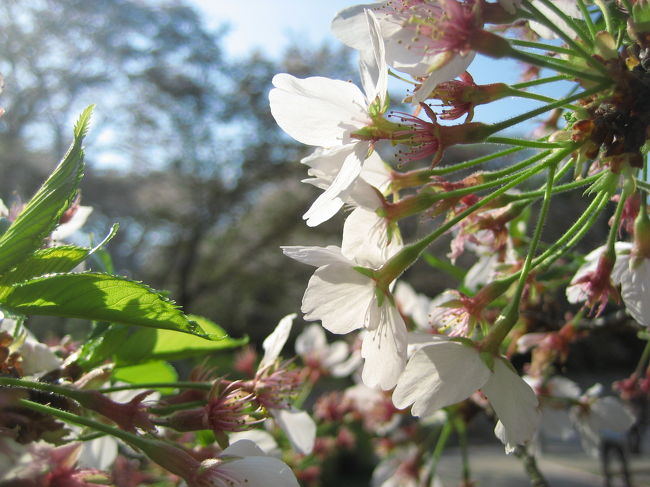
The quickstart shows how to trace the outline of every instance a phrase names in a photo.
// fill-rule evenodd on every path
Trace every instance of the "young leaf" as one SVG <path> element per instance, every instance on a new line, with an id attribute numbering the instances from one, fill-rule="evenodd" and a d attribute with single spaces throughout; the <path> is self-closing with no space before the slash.
<path id="1" fill-rule="evenodd" d="M 0 304 L 10 310 L 24 314 L 58 316 L 103 321 L 174 330 L 199 336 L 209 338 L 199 325 L 189 320 L 173 302 L 142 284 L 120 277 L 91 272 L 75 274 L 60 274 L 41 277 L 15 285 L 6 295 Z"/>
<path id="2" fill-rule="evenodd" d="M 98 245 L 91 249 L 69 245 L 37 250 L 9 272 L 0 277 L 0 299 L 6 295 L 10 289 L 9 286 L 30 279 L 48 274 L 63 273 L 71 271 L 88 257 L 93 254 L 114 237 L 117 231 L 118 225 L 114 224 L 109 233 Z"/>
<path id="3" fill-rule="evenodd" d="M 176 382 L 178 379 L 178 374 L 170 363 L 159 361 L 155 361 L 137 365 L 115 368 L 112 375 L 114 380 L 126 382 L 130 384 L 141 384 L 155 382 Z M 160 392 L 166 392 L 171 393 L 174 389 L 165 389 Z"/>
<path id="4" fill-rule="evenodd" d="M 61 246 L 38 250 L 21 262 L 19 266 L 4 274 L 0 279 L 0 296 L 4 295 L 9 289 L 6 286 L 47 274 L 69 272 L 80 263 L 88 256 L 90 249 L 69 245 L 71 246 Z"/>
<path id="5" fill-rule="evenodd" d="M 201 327 L 214 341 L 209 341 L 202 338 L 166 329 L 141 328 L 134 333 L 115 351 L 116 362 L 120 364 L 133 364 L 153 360 L 177 360 L 197 356 L 204 356 L 211 352 L 230 349 L 240 347 L 248 343 L 248 337 L 233 339 L 219 326 L 206 318 L 194 315 L 188 315 L 189 319 L 198 323 Z"/>
<path id="6" fill-rule="evenodd" d="M 204 331 L 210 335 L 214 341 L 210 341 L 187 334 L 181 334 L 175 331 L 159 329 L 155 330 L 156 335 L 156 341 L 150 356 L 160 359 L 170 360 L 205 354 L 212 351 L 229 349 L 239 347 L 245 345 L 248 341 L 247 337 L 236 339 L 229 337 L 225 331 L 216 324 L 206 318 L 194 315 L 189 315 L 188 318 L 198 323 Z"/>
<path id="7" fill-rule="evenodd" d="M 43 241 L 57 225 L 62 214 L 66 210 L 77 193 L 78 187 L 84 169 L 82 143 L 87 130 L 93 107 L 89 106 L 81 115 L 74 129 L 74 140 L 70 148 L 62 161 L 51 175 L 32 198 L 8 229 L 0 237 L 0 273 L 7 271 L 42 246 Z"/>

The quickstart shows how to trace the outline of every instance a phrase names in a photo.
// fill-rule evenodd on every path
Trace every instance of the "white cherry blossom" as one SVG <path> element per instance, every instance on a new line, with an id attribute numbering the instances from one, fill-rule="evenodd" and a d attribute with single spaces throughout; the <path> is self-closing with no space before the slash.
<path id="1" fill-rule="evenodd" d="M 288 408 L 275 408 L 269 408 L 269 412 L 277 424 L 285 433 L 293 449 L 299 453 L 308 454 L 312 452 L 316 433 L 316 426 L 312 418 L 304 411 L 292 407 Z M 272 333 L 263 342 L 264 355 L 258 367 L 258 374 L 262 373 L 276 362 L 289 336 L 296 314 L 292 313 L 282 318 Z"/>
<path id="2" fill-rule="evenodd" d="M 373 48 L 368 54 L 360 56 L 360 70 L 365 93 L 350 82 L 320 77 L 300 79 L 285 73 L 277 74 L 272 80 L 274 87 L 269 94 L 271 113 L 280 127 L 297 141 L 324 149 L 315 156 L 328 159 L 321 164 L 329 166 L 329 173 L 334 168 L 335 175 L 323 193 L 318 197 L 305 216 L 310 225 L 314 226 L 332 217 L 343 204 L 341 195 L 354 183 L 361 171 L 363 162 L 372 151 L 371 141 L 352 137 L 355 132 L 372 125 L 371 108 L 376 102 L 382 110 L 386 101 L 387 69 L 384 59 L 382 38 L 379 32 L 379 25 L 371 11 L 364 13 L 364 29 Z M 310 165 L 318 164 L 312 159 Z"/>
<path id="3" fill-rule="evenodd" d="M 645 258 L 635 259 L 631 253 L 622 251 L 618 256 L 612 272 L 612 279 L 614 283 L 621 286 L 621 296 L 628 312 L 639 324 L 646 327 L 650 326 L 650 259 Z M 628 244 L 627 250 L 632 250 L 631 244 Z"/>
<path id="4" fill-rule="evenodd" d="M 368 39 L 363 30 L 364 12 L 368 9 L 372 9 L 381 27 L 380 31 L 385 45 L 385 52 L 387 64 L 416 78 L 425 80 L 413 97 L 414 101 L 420 102 L 425 100 L 437 84 L 453 79 L 465 71 L 474 58 L 475 52 L 465 48 L 467 41 L 462 33 L 469 32 L 481 25 L 479 17 L 468 4 L 462 4 L 456 1 L 444 2 L 435 1 L 427 2 L 415 1 L 399 2 L 385 1 L 383 2 L 353 6 L 339 12 L 332 23 L 332 31 L 343 43 L 363 53 L 368 49 Z M 455 28 L 449 29 L 448 24 L 453 24 Z M 417 17 L 419 21 L 411 21 Z"/>
<path id="5" fill-rule="evenodd" d="M 406 327 L 399 312 L 392 302 L 392 296 L 383 295 L 380 299 L 375 280 L 356 269 L 360 267 L 376 270 L 402 247 L 395 234 L 390 244 L 387 240 L 386 222 L 372 212 L 359 207 L 345 220 L 342 247 L 283 247 L 284 253 L 294 259 L 317 268 L 310 280 L 302 301 L 302 309 L 306 320 L 320 321 L 327 330 L 339 334 L 346 334 L 363 327 L 369 332 L 364 335 L 361 354 L 365 361 L 361 379 L 368 385 L 389 389 L 394 386 L 406 360 Z"/>
<path id="6" fill-rule="evenodd" d="M 538 407 L 538 401 L 532 389 L 512 369 L 506 359 L 494 356 L 493 369 L 488 367 L 476 348 L 439 336 L 433 336 L 429 344 L 422 347 L 411 357 L 393 393 L 393 401 L 396 407 L 405 408 L 412 404 L 412 414 L 416 416 L 427 416 L 442 408 L 459 402 L 467 398 L 479 389 L 485 394 L 499 419 L 495 429 L 495 434 L 506 446 L 506 452 L 512 452 L 516 446 L 530 441 L 537 429 L 540 417 Z"/>

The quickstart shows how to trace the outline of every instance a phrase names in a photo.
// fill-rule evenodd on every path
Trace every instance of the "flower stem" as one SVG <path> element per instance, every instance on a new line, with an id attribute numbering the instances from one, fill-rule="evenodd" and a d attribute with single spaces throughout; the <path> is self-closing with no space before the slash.
<path id="1" fill-rule="evenodd" d="M 441 430 L 439 435 L 438 440 L 432 454 L 430 471 L 431 485 L 434 484 L 437 467 L 448 440 L 453 429 L 452 418 L 448 416 L 448 419 L 443 426 Z"/>
<path id="2" fill-rule="evenodd" d="M 530 53 L 512 48 L 509 53 L 509 57 L 532 65 L 550 69 L 566 74 L 579 79 L 585 79 L 601 83 L 607 81 L 606 77 L 583 71 L 572 67 L 571 63 Z"/>
<path id="3" fill-rule="evenodd" d="M 558 258 L 579 241 L 588 232 L 600 215 L 600 214 L 609 201 L 609 195 L 606 193 L 601 193 L 592 201 L 583 214 L 564 234 L 564 235 L 553 244 L 534 260 L 533 266 L 541 271 L 549 266 Z"/>
<path id="4" fill-rule="evenodd" d="M 521 148 L 539 148 L 546 149 L 561 148 L 567 145 L 563 143 L 552 143 L 541 141 L 532 141 L 521 139 L 517 139 L 505 137 L 488 137 L 485 141 L 489 143 L 504 144 L 518 146 Z"/>
<path id="5" fill-rule="evenodd" d="M 542 22 L 550 28 L 572 48 L 592 64 L 592 66 L 604 73 L 607 73 L 605 66 L 598 62 L 580 45 L 573 40 L 560 26 L 546 18 L 542 13 L 528 2 L 525 4 L 530 10 L 539 15 L 536 20 Z M 594 41 L 589 35 L 574 19 L 559 8 L 551 1 L 547 0 L 540 0 L 542 3 L 570 27 L 586 45 L 591 47 L 594 45 Z"/>
<path id="6" fill-rule="evenodd" d="M 561 185 L 558 185 L 553 188 L 553 193 L 556 194 L 568 191 L 585 186 L 597 180 L 602 174 L 595 174 L 584 179 Z M 544 190 L 538 190 L 532 191 L 509 196 L 509 201 L 515 201 L 533 199 L 544 196 Z"/>
<path id="7" fill-rule="evenodd" d="M 103 393 L 104 393 L 135 389 L 151 389 L 176 388 L 180 389 L 184 388 L 204 390 L 210 390 L 214 386 L 210 383 L 200 382 L 193 382 L 189 381 L 185 382 L 157 382 L 138 384 L 133 384 L 104 388 L 97 391 Z"/>
<path id="8" fill-rule="evenodd" d="M 530 454 L 525 446 L 517 446 L 514 453 L 520 460 L 521 458 L 525 470 L 530 480 L 531 487 L 549 487 L 548 483 L 539 469 L 534 456 Z"/>
<path id="9" fill-rule="evenodd" d="M 616 260 L 615 245 L 622 216 L 626 201 L 630 194 L 629 185 L 624 185 L 624 186 L 617 204 L 612 224 L 610 228 L 606 244 L 606 253 L 612 263 Z"/>
<path id="10" fill-rule="evenodd" d="M 541 236 L 551 202 L 554 177 L 558 160 L 556 163 L 549 165 L 549 173 L 542 205 L 533 236 L 531 240 L 524 264 L 519 276 L 519 281 L 515 290 L 514 295 L 510 301 L 510 305 L 498 319 L 489 334 L 484 339 L 482 349 L 497 353 L 501 343 L 516 323 L 519 317 L 519 307 L 528 276 L 532 268 L 534 258 Z"/>
<path id="11" fill-rule="evenodd" d="M 650 358 L 650 340 L 647 340 L 645 346 L 636 368 L 634 373 L 637 377 L 641 377 L 644 375 L 644 371 L 646 364 Z"/>
<path id="12" fill-rule="evenodd" d="M 94 420 L 38 403 L 25 399 L 20 400 L 21 405 L 38 412 L 56 417 L 70 423 L 88 427 L 101 432 L 118 438 L 133 446 L 141 448 L 147 441 L 136 435 Z"/>
<path id="13" fill-rule="evenodd" d="M 49 383 L 32 381 L 21 379 L 6 377 L 0 377 L 0 385 L 18 387 L 41 391 L 50 392 L 73 399 L 77 399 L 82 392 L 69 387 L 61 386 Z"/>
<path id="14" fill-rule="evenodd" d="M 375 277 L 378 283 L 387 287 L 392 282 L 415 262 L 426 248 L 438 238 L 449 230 L 455 225 L 474 212 L 503 194 L 510 189 L 520 184 L 545 168 L 560 161 L 574 150 L 575 146 L 559 150 L 546 161 L 532 168 L 499 189 L 481 199 L 481 200 L 462 212 L 422 239 L 410 245 L 406 246 L 387 261 L 379 270 L 375 271 Z"/>
<path id="15" fill-rule="evenodd" d="M 565 54 L 574 54 L 574 51 L 570 49 L 555 45 L 536 42 L 529 41 L 518 39 L 511 39 L 511 44 L 517 46 L 543 50 Z"/>
<path id="16" fill-rule="evenodd" d="M 430 174 L 434 176 L 437 175 L 444 175 L 466 169 L 489 161 L 495 159 L 506 156 L 519 151 L 523 150 L 523 147 L 514 147 L 480 157 L 472 160 L 446 167 L 430 170 Z M 649 189 L 650 185 L 648 185 Z"/>
<path id="17" fill-rule="evenodd" d="M 577 3 L 589 32 L 592 39 L 596 38 L 597 31 L 590 14 L 583 0 L 577 0 Z"/>
<path id="18" fill-rule="evenodd" d="M 615 30 L 613 26 L 613 21 L 607 4 L 606 4 L 601 0 L 594 0 L 594 2 L 598 7 L 601 11 L 606 25 L 606 30 L 611 34 L 615 34 Z"/>
<path id="19" fill-rule="evenodd" d="M 511 85 L 511 88 L 518 89 L 522 89 L 543 84 L 556 82 L 559 81 L 565 81 L 571 79 L 566 75 L 554 75 L 556 76 L 551 76 L 543 78 L 539 78 L 532 80 Z"/>
<path id="20" fill-rule="evenodd" d="M 461 451 L 462 465 L 462 471 L 463 485 L 471 485 L 471 475 L 470 466 L 466 424 L 464 419 L 458 415 L 454 415 L 454 424 L 458 437 Z"/>
<path id="21" fill-rule="evenodd" d="M 530 119 L 555 108 L 559 108 L 579 99 L 588 97 L 600 91 L 607 86 L 604 84 L 600 84 L 596 86 L 565 98 L 530 111 L 502 122 L 491 125 L 491 133 L 495 133 L 519 123 Z"/>

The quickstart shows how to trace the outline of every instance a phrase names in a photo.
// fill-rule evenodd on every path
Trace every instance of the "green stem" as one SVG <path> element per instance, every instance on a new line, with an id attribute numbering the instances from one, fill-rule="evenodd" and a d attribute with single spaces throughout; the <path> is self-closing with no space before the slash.
<path id="1" fill-rule="evenodd" d="M 645 365 L 650 357 L 650 340 L 648 340 L 645 346 L 639 361 L 635 370 L 635 375 L 638 377 L 643 377 L 644 373 Z"/>
<path id="2" fill-rule="evenodd" d="M 120 439 L 132 446 L 140 448 L 148 442 L 136 435 L 88 418 L 84 417 L 25 399 L 20 400 L 21 405 L 38 412 L 56 417 L 70 423 L 88 427 L 93 429 Z"/>
<path id="3" fill-rule="evenodd" d="M 595 39 L 597 34 L 596 26 L 594 24 L 590 14 L 583 0 L 577 0 L 577 3 L 589 32 L 592 39 Z"/>
<path id="4" fill-rule="evenodd" d="M 484 180 L 492 181 L 504 176 L 520 170 L 540 160 L 549 155 L 552 151 L 548 150 L 539 153 L 525 160 L 513 165 L 500 170 L 495 171 L 491 172 L 487 172 L 483 174 Z"/>
<path id="5" fill-rule="evenodd" d="M 69 387 L 61 386 L 49 383 L 32 381 L 21 379 L 6 377 L 0 377 L 0 385 L 18 387 L 54 393 L 76 400 L 83 392 Z"/>
<path id="6" fill-rule="evenodd" d="M 530 111 L 503 122 L 491 125 L 491 133 L 495 133 L 524 121 L 528 120 L 541 114 L 553 109 L 562 107 L 572 102 L 592 95 L 597 93 L 607 86 L 604 84 L 600 84 L 596 86 L 565 98 Z"/>
<path id="7" fill-rule="evenodd" d="M 553 189 L 553 193 L 556 194 L 568 191 L 585 186 L 597 180 L 602 174 L 595 174 L 584 179 L 556 186 Z M 546 190 L 537 190 L 535 191 L 522 193 L 510 196 L 508 201 L 515 201 L 539 198 L 543 196 Z"/>
<path id="8" fill-rule="evenodd" d="M 95 432 L 93 433 L 87 434 L 79 436 L 75 438 L 75 441 L 79 441 L 84 442 L 90 441 L 106 436 L 105 433 L 101 432 Z"/>
<path id="9" fill-rule="evenodd" d="M 590 229 L 598 218 L 609 201 L 609 194 L 605 193 L 601 193 L 592 201 L 583 214 L 560 238 L 538 257 L 533 261 L 533 266 L 541 271 L 549 266 L 558 258 L 579 241 Z"/>
<path id="10" fill-rule="evenodd" d="M 520 61 L 537 66 L 554 70 L 574 77 L 580 79 L 585 79 L 599 83 L 607 81 L 606 77 L 586 72 L 572 67 L 571 63 L 530 53 L 512 48 L 509 52 L 508 56 Z"/>
<path id="11" fill-rule="evenodd" d="M 553 143 L 541 141 L 531 141 L 523 139 L 517 139 L 506 137 L 488 137 L 485 141 L 489 143 L 502 144 L 517 146 L 520 148 L 535 148 L 548 149 L 561 148 L 567 145 L 564 143 Z"/>
<path id="12" fill-rule="evenodd" d="M 483 183 L 448 191 L 433 191 L 429 187 L 415 195 L 405 198 L 383 209 L 385 217 L 393 221 L 408 217 L 426 210 L 439 201 L 450 199 L 459 198 L 470 194 L 474 194 L 509 182 L 516 178 L 520 177 L 523 171 L 519 172 L 514 172 L 520 169 L 528 166 L 548 155 L 549 151 L 546 151 L 501 171 L 483 174 Z"/>
<path id="13" fill-rule="evenodd" d="M 537 465 L 535 457 L 528 452 L 526 446 L 517 446 L 514 453 L 520 460 L 521 458 L 525 470 L 530 480 L 531 487 L 549 487 L 548 483 L 539 469 Z"/>
<path id="14" fill-rule="evenodd" d="M 560 26 L 546 18 L 541 12 L 530 4 L 530 2 L 526 2 L 527 7 L 539 15 L 537 20 L 545 24 L 550 28 L 572 48 L 583 57 L 595 68 L 606 74 L 607 72 L 605 66 L 597 61 L 579 44 L 573 40 L 571 36 L 564 32 Z M 593 47 L 594 41 L 571 16 L 567 15 L 551 1 L 547 0 L 540 0 L 543 4 L 561 18 L 578 36 L 588 46 Z"/>
<path id="15" fill-rule="evenodd" d="M 536 226 L 522 270 L 520 272 L 519 280 L 509 306 L 502 315 L 498 318 L 490 332 L 485 338 L 483 342 L 483 349 L 497 353 L 503 340 L 507 335 L 518 320 L 520 303 L 526 283 L 532 267 L 534 257 L 536 253 L 548 212 L 550 207 L 555 171 L 557 164 L 551 164 L 549 168 L 548 180 L 541 209 Z"/>
<path id="16" fill-rule="evenodd" d="M 453 429 L 452 420 L 451 418 L 448 418 L 441 430 L 439 435 L 438 440 L 432 454 L 430 473 L 431 483 L 433 485 L 436 474 L 437 467 L 448 440 Z"/>
<path id="17" fill-rule="evenodd" d="M 444 175 L 466 169 L 485 162 L 512 154 L 524 149 L 521 147 L 513 147 L 507 149 L 480 157 L 472 160 L 446 167 L 430 170 L 430 174 L 433 176 L 440 175 Z"/>
<path id="18" fill-rule="evenodd" d="M 176 388 L 180 389 L 184 388 L 204 390 L 211 390 L 214 384 L 201 382 L 184 382 L 157 382 L 138 384 L 132 384 L 120 386 L 116 386 L 100 389 L 98 392 L 104 393 L 136 389 L 155 389 L 170 388 L 174 389 Z"/>
<path id="19" fill-rule="evenodd" d="M 557 101 L 556 99 L 535 93 L 522 90 L 513 89 L 510 86 L 507 93 L 511 96 L 545 102 L 548 103 L 553 103 Z M 581 108 L 574 105 L 566 105 L 566 109 L 567 108 L 575 110 L 579 110 Z"/>
<path id="20" fill-rule="evenodd" d="M 611 16 L 608 6 L 601 0 L 594 0 L 594 3 L 598 6 L 602 13 L 605 21 L 606 29 L 610 34 L 614 35 L 615 31 L 613 26 L 613 22 Z"/>
<path id="21" fill-rule="evenodd" d="M 610 227 L 606 247 L 606 253 L 612 264 L 616 261 L 615 245 L 618 235 L 619 228 L 625 204 L 626 201 L 630 194 L 628 189 L 628 185 L 625 185 L 620 195 L 616 208 L 612 224 Z"/>
<path id="22" fill-rule="evenodd" d="M 565 81 L 570 79 L 570 77 L 563 75 L 556 75 L 532 80 L 531 81 L 523 82 L 511 85 L 511 88 L 518 89 L 522 89 L 543 84 L 556 82 L 559 81 Z"/>
<path id="23" fill-rule="evenodd" d="M 555 45 L 536 42 L 529 41 L 518 39 L 511 39 L 510 41 L 512 45 L 523 47 L 527 47 L 535 49 L 543 50 L 560 53 L 567 54 L 574 54 L 573 50 L 563 47 Z"/>
<path id="24" fill-rule="evenodd" d="M 293 406 L 298 409 L 301 409 L 304 403 L 309 396 L 315 384 L 311 381 L 306 381 L 301 389 L 299 394 L 293 403 Z"/>
<path id="25" fill-rule="evenodd" d="M 391 258 L 378 270 L 374 274 L 380 288 L 384 286 L 387 290 L 388 285 L 392 282 L 416 261 L 424 250 L 439 237 L 448 231 L 459 222 L 515 186 L 528 179 L 545 168 L 560 161 L 574 150 L 575 146 L 558 151 L 545 162 L 525 172 L 520 176 L 484 198 L 459 214 L 428 235 L 413 244 L 406 246 Z"/>
<path id="26" fill-rule="evenodd" d="M 637 187 L 641 188 L 644 191 L 648 193 L 650 193 L 650 185 L 648 182 L 637 179 L 636 182 Z"/>
<path id="27" fill-rule="evenodd" d="M 462 463 L 462 476 L 464 485 L 471 485 L 471 476 L 468 445 L 467 430 L 464 419 L 457 415 L 454 416 L 454 425 L 458 436 L 461 453 Z"/>

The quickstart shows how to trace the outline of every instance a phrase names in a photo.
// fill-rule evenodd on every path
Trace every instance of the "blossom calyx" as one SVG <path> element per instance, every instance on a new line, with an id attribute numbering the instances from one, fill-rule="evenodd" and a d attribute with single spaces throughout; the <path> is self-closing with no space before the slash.
<path id="1" fill-rule="evenodd" d="M 460 80 L 452 80 L 438 84 L 429 97 L 432 98 L 442 100 L 443 106 L 450 107 L 442 111 L 441 118 L 447 120 L 454 120 L 459 118 L 464 115 L 467 115 L 466 121 L 470 121 L 473 117 L 474 107 L 478 105 L 485 104 L 502 98 L 509 95 L 509 87 L 503 83 L 497 83 L 482 85 L 477 85 L 469 73 L 466 72 L 460 75 Z"/>

